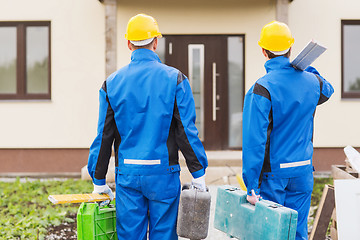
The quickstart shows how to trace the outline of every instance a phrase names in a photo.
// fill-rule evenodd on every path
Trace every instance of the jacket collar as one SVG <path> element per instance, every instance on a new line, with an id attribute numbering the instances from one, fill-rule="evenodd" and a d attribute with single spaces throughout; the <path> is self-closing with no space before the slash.
<path id="1" fill-rule="evenodd" d="M 264 66 L 267 72 L 267 73 L 273 70 L 281 69 L 286 68 L 290 68 L 291 66 L 290 61 L 289 63 L 289 58 L 282 56 L 267 60 Z"/>
<path id="2" fill-rule="evenodd" d="M 161 62 L 157 54 L 151 50 L 142 48 L 140 49 L 134 50 L 131 55 L 131 61 L 156 61 Z"/>

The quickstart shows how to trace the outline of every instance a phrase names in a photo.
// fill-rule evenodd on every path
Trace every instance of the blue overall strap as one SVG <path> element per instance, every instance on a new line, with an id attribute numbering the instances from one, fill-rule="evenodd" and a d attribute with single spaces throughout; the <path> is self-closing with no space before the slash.
<path id="1" fill-rule="evenodd" d="M 187 166 L 190 172 L 194 178 L 202 177 L 205 173 L 205 170 L 208 164 L 206 155 L 202 144 L 198 136 L 198 131 L 195 125 L 196 116 L 195 105 L 193 97 L 192 92 L 188 79 L 180 72 L 179 72 L 176 90 L 175 102 L 174 107 L 174 116 L 173 116 L 176 121 L 176 141 L 185 158 Z"/>
<path id="2" fill-rule="evenodd" d="M 305 71 L 309 72 L 314 73 L 318 80 L 320 85 L 320 96 L 318 104 L 319 105 L 327 101 L 330 97 L 333 94 L 334 90 L 331 84 L 323 78 L 317 70 L 313 67 L 310 66 L 306 68 Z"/>
<path id="3" fill-rule="evenodd" d="M 266 88 L 256 82 L 255 84 L 248 92 L 245 97 L 243 115 L 243 178 L 248 190 L 248 195 L 252 195 L 251 190 L 253 189 L 258 196 L 262 177 L 262 172 L 271 172 L 269 151 L 270 135 L 272 128 L 272 116 L 271 97 L 269 92 Z"/>
<path id="4" fill-rule="evenodd" d="M 99 92 L 99 100 L 100 104 L 99 109 L 99 117 L 98 122 L 97 135 L 95 139 L 90 148 L 88 163 L 88 171 L 90 175 L 93 180 L 94 184 L 99 185 L 104 185 L 106 182 L 106 175 L 108 168 L 109 160 L 111 156 L 112 149 L 112 145 L 115 139 L 115 145 L 119 146 L 119 135 L 116 126 L 114 118 L 114 112 L 110 105 L 109 100 L 107 96 L 106 80 Z"/>

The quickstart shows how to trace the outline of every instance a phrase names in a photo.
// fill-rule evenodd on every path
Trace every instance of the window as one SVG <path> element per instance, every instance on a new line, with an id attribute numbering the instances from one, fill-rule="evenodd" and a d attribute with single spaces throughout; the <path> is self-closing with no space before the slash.
<path id="1" fill-rule="evenodd" d="M 50 22 L 0 22 L 0 99 L 50 99 L 51 96 L 50 85 Z"/>
<path id="2" fill-rule="evenodd" d="M 341 20 L 342 30 L 342 98 L 360 98 L 360 70 L 359 66 L 360 58 L 360 50 L 359 46 L 360 38 L 360 20 Z"/>

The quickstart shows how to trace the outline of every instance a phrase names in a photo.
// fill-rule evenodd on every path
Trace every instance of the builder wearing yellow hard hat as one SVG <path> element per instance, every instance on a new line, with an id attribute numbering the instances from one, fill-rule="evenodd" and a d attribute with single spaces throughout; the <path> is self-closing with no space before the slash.
<path id="1" fill-rule="evenodd" d="M 263 27 L 260 35 L 260 39 L 258 43 L 261 48 L 269 55 L 269 53 L 273 55 L 272 59 L 276 56 L 285 55 L 289 58 L 290 52 L 290 48 L 294 43 L 294 39 L 291 34 L 290 30 L 286 24 L 281 22 L 273 21 Z"/>
<path id="2" fill-rule="evenodd" d="M 178 151 L 180 149 L 186 159 L 188 168 L 193 177 L 193 186 L 205 191 L 205 170 L 207 166 L 207 158 L 202 143 L 198 137 L 195 125 L 195 106 L 189 82 L 186 76 L 176 69 L 162 64 L 155 51 L 157 47 L 157 38 L 161 37 L 158 25 L 154 18 L 145 14 L 139 14 L 129 19 L 125 37 L 128 41 L 128 47 L 132 51 L 130 63 L 109 76 L 100 90 L 100 107 L 98 129 L 98 134 L 90 148 L 88 167 L 89 172 L 94 184 L 94 191 L 99 193 L 103 189 L 108 190 L 105 179 L 112 147 L 114 145 L 116 162 L 116 199 L 117 231 L 118 239 L 145 239 L 156 240 L 160 239 L 173 240 L 178 239 L 176 232 L 176 222 L 178 209 L 180 190 Z"/>
<path id="3" fill-rule="evenodd" d="M 148 15 L 142 14 L 138 14 L 130 19 L 127 26 L 125 37 L 129 42 L 135 46 L 145 46 L 149 44 L 156 38 L 161 38 L 162 36 L 159 30 L 158 24 L 154 18 Z"/>
<path id="4" fill-rule="evenodd" d="M 254 84 L 247 93 L 245 97 L 243 115 L 243 176 L 248 192 L 248 201 L 253 204 L 257 202 L 260 196 L 264 199 L 273 201 L 298 211 L 298 219 L 296 239 L 307 239 L 307 220 L 310 207 L 311 195 L 313 188 L 313 168 L 312 164 L 313 146 L 313 121 L 316 107 L 329 99 L 334 90 L 330 83 L 323 78 L 316 69 L 310 66 L 304 71 L 295 69 L 289 62 L 289 58 L 294 39 L 287 24 L 276 21 L 272 21 L 264 26 L 261 31 L 259 44 L 266 59 L 265 68 L 267 73 Z"/>

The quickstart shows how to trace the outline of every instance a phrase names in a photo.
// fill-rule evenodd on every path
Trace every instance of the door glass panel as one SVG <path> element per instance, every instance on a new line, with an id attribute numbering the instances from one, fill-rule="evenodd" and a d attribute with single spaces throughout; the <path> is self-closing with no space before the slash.
<path id="1" fill-rule="evenodd" d="M 188 67 L 189 79 L 193 94 L 195 103 L 196 113 L 196 126 L 199 132 L 199 137 L 202 141 L 204 138 L 204 44 L 188 44 Z"/>
<path id="2" fill-rule="evenodd" d="M 165 58 L 166 44 L 165 46 L 166 42 L 166 38 L 164 37 L 160 38 L 158 38 L 158 43 L 157 47 L 156 52 L 160 59 L 162 63 L 165 63 Z"/>
<path id="3" fill-rule="evenodd" d="M 242 147 L 242 118 L 243 96 L 243 38 L 238 36 L 232 36 L 228 38 L 228 72 L 229 80 L 228 84 L 229 104 L 229 119 L 228 117 L 229 125 L 229 148 L 238 148 Z"/>
<path id="4" fill-rule="evenodd" d="M 26 65 L 27 93 L 48 93 L 49 81 L 48 76 L 49 42 L 49 36 L 48 27 L 27 27 L 26 32 L 27 39 L 26 40 Z"/>
<path id="5" fill-rule="evenodd" d="M 0 27 L 0 94 L 16 94 L 16 59 L 17 50 L 16 45 L 16 27 Z"/>

